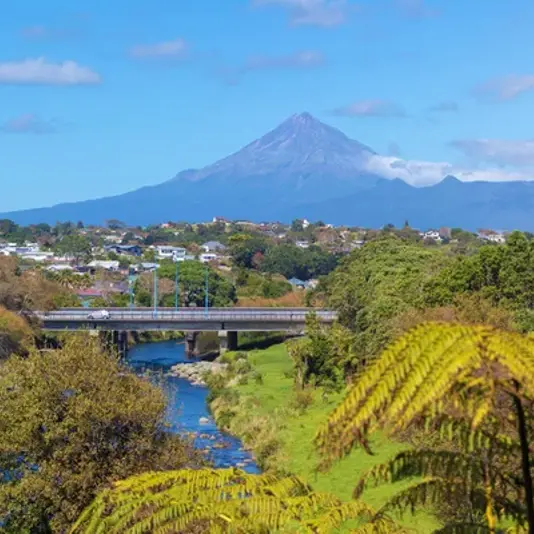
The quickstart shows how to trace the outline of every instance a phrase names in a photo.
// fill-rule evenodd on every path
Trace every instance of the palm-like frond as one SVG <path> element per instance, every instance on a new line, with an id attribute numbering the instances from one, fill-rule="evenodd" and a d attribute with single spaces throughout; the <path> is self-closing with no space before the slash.
<path id="1" fill-rule="evenodd" d="M 415 328 L 397 341 L 363 372 L 344 400 L 335 410 L 316 436 L 316 442 L 328 463 L 345 455 L 357 444 L 368 447 L 367 438 L 370 432 L 378 428 L 384 428 L 392 432 L 404 430 L 417 419 L 441 414 L 445 405 L 462 411 L 468 418 L 473 429 L 492 418 L 496 389 L 509 387 L 513 380 L 521 384 L 523 392 L 534 394 L 534 341 L 518 334 L 499 331 L 490 327 L 429 323 Z"/>
<path id="2" fill-rule="evenodd" d="M 330 532 L 349 519 L 360 518 L 362 526 L 361 534 L 389 534 L 393 532 L 401 532 L 387 516 L 375 514 L 372 509 L 357 501 L 344 503 L 333 495 L 313 492 L 310 486 L 295 476 L 280 478 L 268 474 L 252 475 L 236 469 L 215 470 L 205 469 L 155 473 L 148 473 L 115 483 L 112 488 L 101 493 L 81 515 L 71 530 L 71 534 L 133 534 L 156 533 L 160 534 L 181 532 L 196 525 L 203 525 L 204 531 L 215 533 L 221 532 L 254 533 L 273 532 L 292 522 L 299 523 L 302 532 L 320 534 Z"/>

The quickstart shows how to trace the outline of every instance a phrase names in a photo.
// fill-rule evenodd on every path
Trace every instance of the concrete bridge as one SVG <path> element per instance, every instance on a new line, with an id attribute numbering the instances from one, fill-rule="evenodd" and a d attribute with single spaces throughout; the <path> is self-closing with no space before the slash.
<path id="1" fill-rule="evenodd" d="M 120 352 L 125 352 L 127 348 L 120 346 L 128 338 L 120 332 L 135 331 L 166 331 L 173 330 L 186 332 L 186 352 L 192 356 L 196 350 L 196 338 L 199 331 L 218 331 L 221 342 L 221 350 L 235 350 L 237 346 L 237 331 L 283 331 L 297 333 L 303 330 L 307 315 L 312 312 L 325 324 L 330 324 L 337 319 L 337 313 L 329 310 L 310 308 L 186 308 L 177 310 L 173 308 L 107 308 L 109 319 L 91 319 L 88 315 L 96 310 L 84 308 L 65 308 L 48 312 L 37 312 L 36 316 L 41 321 L 43 329 L 56 331 L 89 330 L 111 331 L 118 344 Z"/>

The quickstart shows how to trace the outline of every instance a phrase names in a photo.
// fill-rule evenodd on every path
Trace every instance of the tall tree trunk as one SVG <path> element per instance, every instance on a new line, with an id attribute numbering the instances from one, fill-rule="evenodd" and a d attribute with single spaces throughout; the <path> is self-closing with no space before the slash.
<path id="1" fill-rule="evenodd" d="M 530 461 L 528 435 L 524 409 L 521 400 L 518 395 L 513 395 L 514 402 L 517 418 L 518 433 L 520 442 L 523 483 L 525 494 L 528 528 L 529 534 L 534 534 L 534 497 L 533 482 L 530 470 Z M 516 389 L 519 389 L 519 385 L 516 381 Z"/>

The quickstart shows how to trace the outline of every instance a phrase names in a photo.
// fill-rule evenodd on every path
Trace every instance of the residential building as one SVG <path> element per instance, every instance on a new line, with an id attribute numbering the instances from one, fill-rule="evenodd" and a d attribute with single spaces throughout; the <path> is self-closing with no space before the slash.
<path id="1" fill-rule="evenodd" d="M 104 248 L 106 252 L 113 252 L 119 255 L 137 256 L 141 256 L 143 251 L 141 246 L 137 245 L 125 245 L 116 244 L 112 245 L 106 245 Z"/>
<path id="2" fill-rule="evenodd" d="M 187 252 L 185 248 L 181 247 L 177 247 L 165 245 L 161 246 L 156 246 L 156 254 L 159 259 L 170 259 L 179 260 L 180 258 L 184 258 Z"/>
<path id="3" fill-rule="evenodd" d="M 110 261 L 96 260 L 92 260 L 88 265 L 89 268 L 94 270 L 98 269 L 102 269 L 110 271 L 118 271 L 119 269 L 119 261 Z"/>
<path id="4" fill-rule="evenodd" d="M 202 247 L 206 253 L 210 253 L 223 252 L 225 251 L 227 247 L 221 243 L 217 241 L 208 241 L 202 245 Z"/>
<path id="5" fill-rule="evenodd" d="M 309 242 L 306 240 L 297 240 L 295 244 L 296 246 L 300 248 L 305 249 L 309 248 Z"/>

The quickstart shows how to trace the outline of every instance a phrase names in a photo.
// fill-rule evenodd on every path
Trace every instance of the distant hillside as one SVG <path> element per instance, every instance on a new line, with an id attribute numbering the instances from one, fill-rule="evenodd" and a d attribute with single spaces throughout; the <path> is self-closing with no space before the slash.
<path id="1" fill-rule="evenodd" d="M 1 214 L 0 218 L 9 218 L 20 224 L 64 221 L 68 220 L 99 224 L 112 217 L 138 226 L 170 220 L 195 222 L 209 220 L 215 215 L 236 219 L 289 221 L 300 216 L 332 223 L 378 227 L 388 223 L 401 224 L 408 219 L 412 225 L 423 228 L 445 225 L 472 228 L 486 226 L 504 229 L 519 228 L 533 230 L 534 184 L 521 182 L 503 183 L 463 183 L 450 176 L 433 187 L 415 188 L 400 180 L 388 180 L 367 171 L 369 159 L 376 155 L 372 149 L 348 137 L 338 130 L 322 123 L 306 112 L 289 118 L 276 128 L 232 155 L 200 170 L 186 170 L 167 182 L 116 196 L 48 207 Z"/>

